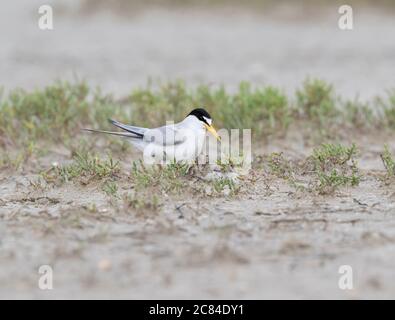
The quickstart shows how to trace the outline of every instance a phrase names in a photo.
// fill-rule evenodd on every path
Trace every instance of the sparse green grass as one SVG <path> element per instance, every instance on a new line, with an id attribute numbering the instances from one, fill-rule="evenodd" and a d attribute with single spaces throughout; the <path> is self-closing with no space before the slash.
<path id="1" fill-rule="evenodd" d="M 98 179 L 98 180 L 115 176 L 119 171 L 119 162 L 113 160 L 111 157 L 106 160 L 102 160 L 97 156 L 83 152 L 75 155 L 71 164 L 52 168 L 49 172 L 43 173 L 43 177 L 50 182 L 58 179 L 62 182 L 66 182 L 76 180 L 84 184 L 88 184 L 91 180 Z"/>
<path id="2" fill-rule="evenodd" d="M 108 196 L 117 197 L 118 190 L 118 186 L 116 182 L 112 181 L 107 181 L 103 184 L 102 189 Z"/>
<path id="3" fill-rule="evenodd" d="M 313 155 L 310 157 L 313 165 L 313 171 L 318 179 L 318 183 L 314 183 L 319 193 L 323 194 L 333 192 L 337 187 L 346 185 L 355 186 L 359 184 L 360 180 L 359 172 L 356 161 L 357 149 L 355 145 L 348 147 L 338 144 L 323 144 L 318 148 L 314 149 Z"/>
<path id="4" fill-rule="evenodd" d="M 94 127 L 103 126 L 109 117 L 125 118 L 126 111 L 117 104 L 111 96 L 104 95 L 98 90 L 92 90 L 83 82 L 72 83 L 66 82 L 57 82 L 41 90 L 35 90 L 30 92 L 20 89 L 12 90 L 7 97 L 3 97 L 0 102 L 0 150 L 6 151 L 11 149 L 30 150 L 32 146 L 39 145 L 38 150 L 49 144 L 54 145 L 69 145 L 83 135 L 80 130 L 84 126 Z M 22 156 L 26 160 L 30 154 L 28 153 Z"/>
<path id="5" fill-rule="evenodd" d="M 99 182 L 101 190 L 111 197 L 116 199 L 120 199 L 122 195 L 120 191 L 119 185 L 128 185 L 137 192 L 145 196 L 156 193 L 176 196 L 180 194 L 189 193 L 201 195 L 206 194 L 207 187 L 211 188 L 214 192 L 210 192 L 209 196 L 227 195 L 231 196 L 237 194 L 240 189 L 233 179 L 227 177 L 225 169 L 223 169 L 224 175 L 220 175 L 213 179 L 204 179 L 208 172 L 206 166 L 200 166 L 196 164 L 178 163 L 171 163 L 167 165 L 146 165 L 141 161 L 136 161 L 132 163 L 132 167 L 129 175 L 125 174 L 121 175 L 121 167 L 119 162 L 116 162 L 110 157 L 104 160 L 88 152 L 76 152 L 71 163 L 67 165 L 56 165 L 41 173 L 41 176 L 46 183 L 58 185 L 69 182 L 80 183 L 78 184 L 86 185 Z M 231 171 L 232 167 L 226 167 Z"/>
<path id="6" fill-rule="evenodd" d="M 275 88 L 271 87 L 253 89 L 249 83 L 244 82 L 240 84 L 239 91 L 233 96 L 229 96 L 227 99 L 223 98 L 219 100 L 222 101 L 220 108 L 215 108 L 213 114 L 215 115 L 215 119 L 219 121 L 220 125 L 225 127 L 242 129 L 247 128 L 253 128 L 256 135 L 260 136 L 284 131 L 288 126 L 291 121 L 291 113 L 287 98 L 281 91 Z M 222 94 L 225 95 L 223 88 Z"/>
<path id="7" fill-rule="evenodd" d="M 395 175 L 395 162 L 393 158 L 393 156 L 389 150 L 388 146 L 386 145 L 385 144 L 383 153 L 381 154 L 381 158 L 384 166 L 387 172 L 387 176 L 390 177 L 394 177 Z"/>
<path id="8" fill-rule="evenodd" d="M 130 103 L 135 111 L 131 121 L 147 126 L 163 125 L 168 120 L 180 120 L 194 108 L 204 106 L 212 115 L 217 127 L 236 128 L 254 128 L 257 135 L 273 133 L 287 129 L 291 114 L 288 105 L 287 97 L 278 89 L 271 87 L 252 89 L 251 85 L 245 82 L 241 83 L 238 91 L 234 95 L 228 94 L 224 88 L 213 89 L 205 85 L 200 85 L 194 90 L 188 91 L 182 81 L 164 84 L 155 89 L 150 85 L 146 88 L 133 91 L 129 99 Z"/>
<path id="9" fill-rule="evenodd" d="M 211 87 L 204 84 L 190 90 L 180 81 L 134 90 L 131 95 L 119 101 L 97 90 L 93 91 L 84 83 L 57 83 L 44 89 L 31 92 L 16 90 L 0 100 L 0 168 L 23 169 L 23 164 L 40 156 L 43 147 L 63 145 L 74 154 L 69 164 L 52 167 L 42 174 L 43 180 L 33 180 L 30 187 L 38 192 L 49 189 L 52 183 L 59 184 L 70 182 L 86 185 L 91 184 L 109 196 L 109 201 L 118 204 L 123 201 L 124 208 L 144 212 L 157 212 L 162 205 L 163 197 L 184 195 L 215 196 L 234 196 L 249 188 L 248 181 L 240 183 L 226 174 L 237 172 L 238 166 L 242 166 L 243 160 L 230 158 L 218 163 L 220 174 L 211 178 L 207 178 L 210 168 L 193 164 L 177 163 L 161 166 L 146 166 L 141 162 L 134 162 L 129 174 L 121 174 L 121 164 L 110 157 L 102 159 L 93 152 L 97 136 L 84 135 L 79 129 L 85 127 L 109 129 L 107 118 L 113 118 L 143 126 L 158 126 L 169 120 L 180 121 L 192 108 L 204 106 L 213 116 L 214 125 L 219 128 L 252 128 L 255 141 L 261 141 L 268 137 L 285 134 L 291 124 L 295 124 L 301 130 L 314 130 L 323 133 L 357 129 L 395 129 L 395 91 L 389 91 L 385 98 L 377 98 L 372 105 L 355 100 L 343 101 L 336 95 L 332 86 L 321 80 L 306 80 L 302 88 L 297 91 L 295 99 L 286 97 L 281 90 L 271 87 L 256 88 L 248 83 L 241 83 L 237 92 L 229 93 L 222 87 Z M 325 143 L 314 149 L 310 157 L 296 161 L 286 159 L 282 153 L 274 153 L 265 159 L 264 168 L 268 168 L 270 173 L 287 181 L 294 189 L 329 194 L 341 187 L 359 185 L 361 176 L 356 159 L 358 152 L 355 145 L 345 146 L 339 144 Z M 388 177 L 395 177 L 395 160 L 386 145 L 381 156 Z M 104 148 L 123 153 L 127 148 L 124 140 L 107 137 L 111 143 Z M 125 191 L 126 184 L 130 189 Z"/>
<path id="10" fill-rule="evenodd" d="M 193 89 L 188 89 L 183 81 L 178 81 L 155 85 L 149 83 L 147 87 L 133 90 L 130 96 L 118 101 L 111 96 L 103 94 L 100 90 L 93 90 L 84 82 L 71 83 L 65 82 L 58 82 L 43 89 L 29 92 L 19 89 L 13 91 L 7 96 L 3 96 L 0 101 L 0 149 L 7 150 L 11 148 L 28 149 L 30 144 L 41 145 L 48 143 L 70 145 L 83 135 L 79 129 L 86 127 L 111 128 L 106 119 L 114 118 L 141 126 L 153 126 L 162 125 L 167 121 L 179 121 L 195 107 L 205 107 L 212 114 L 215 126 L 219 128 L 228 128 L 253 129 L 253 137 L 260 140 L 274 134 L 284 134 L 289 126 L 296 121 L 300 122 L 300 127 L 336 132 L 345 126 L 349 128 L 362 128 L 368 126 L 395 128 L 395 94 L 390 90 L 387 98 L 376 98 L 373 105 L 356 101 L 342 101 L 336 95 L 332 86 L 324 81 L 315 79 L 307 79 L 297 92 L 294 99 L 286 97 L 280 89 L 272 87 L 254 87 L 248 82 L 242 82 L 235 93 L 228 93 L 224 87 L 213 87 L 206 85 L 201 85 Z M 372 107 L 379 110 L 373 114 Z M 117 149 L 124 148 L 121 142 Z"/>
<path id="11" fill-rule="evenodd" d="M 108 117 L 142 126 L 155 126 L 164 124 L 168 120 L 180 121 L 194 107 L 204 107 L 212 114 L 216 128 L 227 128 L 252 129 L 254 142 L 260 142 L 274 135 L 284 135 L 292 124 L 303 132 L 307 130 L 310 137 L 316 132 L 320 135 L 320 142 L 329 136 L 335 138 L 345 130 L 362 129 L 395 129 L 395 91 L 389 91 L 386 97 L 376 99 L 370 103 L 362 103 L 356 99 L 344 101 L 337 96 L 332 85 L 318 79 L 307 79 L 296 93 L 296 97 L 287 97 L 279 88 L 269 87 L 256 87 L 246 82 L 241 83 L 238 90 L 229 94 L 224 87 L 216 87 L 205 85 L 189 88 L 182 81 L 178 81 L 154 85 L 150 83 L 144 88 L 136 89 L 126 98 L 118 100 L 97 90 L 93 90 L 84 82 L 71 83 L 65 82 L 58 82 L 41 90 L 36 90 L 29 92 L 18 89 L 0 98 L 0 168 L 7 167 L 17 169 L 30 160 L 39 157 L 40 150 L 61 146 L 71 150 L 80 148 L 81 140 L 88 141 L 90 151 L 97 142 L 96 136 L 88 135 L 79 130 L 84 127 L 113 129 L 107 122 Z M 124 152 L 129 146 L 123 139 L 108 137 L 99 140 L 108 143 L 104 147 L 114 152 Z M 77 157 L 76 162 L 81 161 L 77 167 L 63 168 L 61 174 L 65 180 L 80 174 L 77 170 L 90 165 Z M 136 177 L 142 183 L 152 183 L 152 176 L 157 176 L 157 181 L 175 173 L 166 169 L 160 174 Z M 176 183 L 168 185 L 169 190 L 184 187 Z M 333 179 L 337 179 L 333 172 Z"/>
<path id="12" fill-rule="evenodd" d="M 332 120 L 337 117 L 339 112 L 336 107 L 336 97 L 332 85 L 325 82 L 325 81 L 317 79 L 307 79 L 304 83 L 302 88 L 296 91 L 297 104 L 298 110 L 303 116 L 321 126 L 327 122 Z"/>
<path id="13" fill-rule="evenodd" d="M 346 147 L 342 145 L 338 144 L 334 144 L 326 143 L 317 148 L 313 152 L 313 156 L 312 156 L 316 166 L 320 168 L 323 171 L 327 170 L 330 166 L 343 165 L 349 161 L 353 159 L 353 158 L 357 153 L 357 149 L 354 143 L 351 147 Z"/>
<path id="14" fill-rule="evenodd" d="M 233 195 L 237 194 L 240 189 L 240 187 L 235 183 L 233 179 L 226 177 L 222 178 L 220 178 L 213 180 L 212 184 L 214 191 L 218 194 L 222 194 L 226 196 Z"/>
<path id="15" fill-rule="evenodd" d="M 334 192 L 338 187 L 345 186 L 355 186 L 359 184 L 361 176 L 357 164 L 356 157 L 358 153 L 356 146 L 354 144 L 348 147 L 338 144 L 333 144 L 327 143 L 315 148 L 312 155 L 303 160 L 295 161 L 291 162 L 283 157 L 282 153 L 274 153 L 268 156 L 267 161 L 269 172 L 280 178 L 287 180 L 290 185 L 296 189 L 305 191 L 316 192 L 320 194 L 328 194 Z"/>
<path id="16" fill-rule="evenodd" d="M 9 94 L 8 98 L 3 100 L 0 109 L 0 135 L 5 136 L 5 141 L 10 143 L 16 141 L 24 143 L 34 140 L 52 138 L 56 140 L 65 133 L 74 131 L 81 120 L 88 118 L 90 113 L 86 99 L 89 91 L 88 87 L 84 84 L 57 83 L 42 90 L 27 92 L 21 89 L 14 90 Z"/>
<path id="17" fill-rule="evenodd" d="M 191 176 L 190 171 L 192 167 L 191 165 L 184 163 L 173 163 L 162 166 L 157 165 L 151 166 L 146 166 L 141 162 L 134 162 L 132 166 L 131 176 L 132 180 L 138 188 L 158 187 L 165 192 L 176 193 L 187 187 L 189 181 L 186 176 Z"/>
<path id="18" fill-rule="evenodd" d="M 212 179 L 203 179 L 208 172 L 205 167 L 199 166 L 194 164 L 178 163 L 174 163 L 162 166 L 157 165 L 151 166 L 146 166 L 141 162 L 134 162 L 132 166 L 131 178 L 138 191 L 145 190 L 153 190 L 153 192 L 157 192 L 169 194 L 180 194 L 186 192 L 197 194 L 214 195 L 234 195 L 238 193 L 240 189 L 238 185 L 230 178 L 225 175 L 221 175 Z M 210 190 L 209 193 L 205 191 Z"/>

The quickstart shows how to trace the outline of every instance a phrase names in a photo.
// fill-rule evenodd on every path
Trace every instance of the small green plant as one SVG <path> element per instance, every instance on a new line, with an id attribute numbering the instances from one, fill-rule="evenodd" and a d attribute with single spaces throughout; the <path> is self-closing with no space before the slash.
<path id="1" fill-rule="evenodd" d="M 336 169 L 332 169 L 329 173 L 325 173 L 321 171 L 317 171 L 317 174 L 319 178 L 320 183 L 318 187 L 322 194 L 326 192 L 324 191 L 328 188 L 334 189 L 340 186 L 344 186 L 349 184 L 352 186 L 358 185 L 359 183 L 359 178 L 357 174 L 356 173 L 358 172 L 352 172 L 351 176 L 346 175 L 340 170 Z"/>
<path id="2" fill-rule="evenodd" d="M 395 175 L 395 162 L 391 153 L 387 145 L 384 146 L 384 151 L 381 155 L 381 158 L 384 166 L 387 172 L 387 176 L 390 177 L 394 177 Z"/>
<path id="3" fill-rule="evenodd" d="M 103 184 L 102 189 L 108 196 L 117 197 L 118 190 L 118 186 L 115 182 L 111 181 L 107 181 Z"/>
<path id="4" fill-rule="evenodd" d="M 114 161 L 111 157 L 106 160 L 101 160 L 100 158 L 89 153 L 76 153 L 71 164 L 63 166 L 57 166 L 52 168 L 55 174 L 55 178 L 58 177 L 60 178 L 61 182 L 67 182 L 77 178 L 82 182 L 87 183 L 91 180 L 96 179 L 100 179 L 108 177 L 112 177 L 116 175 L 119 171 L 119 161 Z M 47 181 L 50 180 L 54 180 L 53 174 L 51 175 L 48 173 L 43 173 L 44 177 Z"/>
<path id="5" fill-rule="evenodd" d="M 338 144 L 323 144 L 318 148 L 314 149 L 312 157 L 310 159 L 313 163 L 313 172 L 318 179 L 318 183 L 314 183 L 319 193 L 323 194 L 333 192 L 338 187 L 348 185 L 354 186 L 359 184 L 360 180 L 359 172 L 355 158 L 357 154 L 357 149 L 354 143 L 349 147 Z"/>
<path id="6" fill-rule="evenodd" d="M 136 184 L 137 188 L 159 187 L 162 190 L 166 192 L 180 192 L 189 182 L 187 178 L 189 175 L 192 165 L 186 163 L 178 162 L 179 163 L 174 162 L 166 165 L 161 165 L 145 166 L 141 161 L 132 163 L 131 177 Z"/>
<path id="7" fill-rule="evenodd" d="M 314 149 L 313 153 L 313 157 L 315 164 L 324 170 L 329 166 L 338 165 L 342 165 L 351 160 L 355 157 L 357 153 L 357 149 L 355 144 L 352 144 L 351 147 L 346 147 L 342 145 L 338 144 L 324 143 L 318 148 Z"/>
<path id="8" fill-rule="evenodd" d="M 296 94 L 297 100 L 297 105 L 299 109 L 303 114 L 303 115 L 312 120 L 316 121 L 320 124 L 325 124 L 329 120 L 333 119 L 338 116 L 339 112 L 336 108 L 336 101 L 332 85 L 329 84 L 324 81 L 316 79 L 308 79 L 303 83 L 303 89 L 297 90 Z"/>
<path id="9" fill-rule="evenodd" d="M 146 188 L 153 185 L 154 181 L 154 177 L 152 173 L 150 168 L 147 169 L 145 165 L 140 161 L 141 162 L 134 162 L 132 163 L 131 176 L 138 188 Z"/>
<path id="10" fill-rule="evenodd" d="M 215 179 L 212 181 L 212 185 L 215 192 L 219 194 L 221 193 L 227 196 L 228 195 L 233 195 L 237 194 L 239 190 L 239 186 L 235 183 L 233 179 L 226 177 L 220 177 L 222 178 Z"/>

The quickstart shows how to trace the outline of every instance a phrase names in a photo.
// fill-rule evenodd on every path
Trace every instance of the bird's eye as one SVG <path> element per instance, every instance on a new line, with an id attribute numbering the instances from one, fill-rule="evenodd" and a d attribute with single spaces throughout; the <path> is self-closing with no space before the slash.
<path id="1" fill-rule="evenodd" d="M 212 120 L 208 118 L 204 117 L 203 118 L 205 123 L 210 126 L 212 124 Z"/>

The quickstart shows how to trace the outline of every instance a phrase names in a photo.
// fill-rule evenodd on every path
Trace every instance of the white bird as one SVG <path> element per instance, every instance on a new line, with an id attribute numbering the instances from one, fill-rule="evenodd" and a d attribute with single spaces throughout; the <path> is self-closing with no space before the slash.
<path id="1" fill-rule="evenodd" d="M 87 131 L 110 134 L 125 137 L 136 147 L 143 152 L 145 162 L 152 163 L 178 161 L 185 161 L 194 160 L 201 154 L 207 132 L 211 133 L 219 141 L 220 137 L 212 125 L 212 119 L 208 112 L 200 107 L 190 112 L 183 121 L 175 124 L 171 124 L 156 128 L 148 128 L 126 125 L 114 120 L 108 120 L 115 126 L 122 129 L 127 132 L 118 132 L 89 129 L 83 129 Z"/>

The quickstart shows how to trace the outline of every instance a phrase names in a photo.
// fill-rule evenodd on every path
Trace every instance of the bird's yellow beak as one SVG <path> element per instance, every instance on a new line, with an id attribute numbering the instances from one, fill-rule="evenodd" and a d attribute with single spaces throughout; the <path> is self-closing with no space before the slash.
<path id="1" fill-rule="evenodd" d="M 210 132 L 216 139 L 220 141 L 221 139 L 221 138 L 218 134 L 214 127 L 210 125 L 204 124 L 208 132 Z"/>

